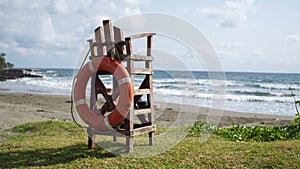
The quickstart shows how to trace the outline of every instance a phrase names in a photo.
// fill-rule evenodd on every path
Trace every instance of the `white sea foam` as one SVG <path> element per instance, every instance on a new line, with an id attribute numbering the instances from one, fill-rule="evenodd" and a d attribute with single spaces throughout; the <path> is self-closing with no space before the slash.
<path id="1" fill-rule="evenodd" d="M 173 78 L 167 75 L 167 78 L 162 78 L 165 76 L 154 76 L 153 82 L 154 90 L 154 96 L 156 101 L 160 101 L 210 106 L 213 99 L 225 99 L 226 105 L 225 109 L 240 111 L 278 114 L 285 114 L 280 110 L 284 110 L 286 115 L 294 115 L 293 99 L 289 87 L 293 88 L 294 94 L 299 97 L 300 95 L 300 84 L 293 81 L 292 82 L 286 81 L 277 81 L 266 83 L 263 76 L 261 75 L 260 79 L 253 80 L 253 82 L 245 78 L 241 79 L 235 77 L 231 77 L 231 80 L 217 80 L 201 78 L 196 79 L 179 76 L 173 75 Z M 26 78 L 14 80 L 9 80 L 4 82 L 0 82 L 0 88 L 8 89 L 0 92 L 40 93 L 70 95 L 72 87 L 73 72 L 70 70 L 34 69 L 33 73 L 44 76 L 41 78 Z M 112 87 L 112 76 L 101 76 L 101 79 L 108 89 Z M 145 76 L 136 76 L 134 83 L 135 88 L 139 87 Z M 225 95 L 221 95 L 222 93 L 221 87 L 225 87 L 224 89 Z M 87 94 L 89 93 L 90 85 L 88 84 Z M 247 74 L 243 74 L 240 76 L 247 76 Z"/>

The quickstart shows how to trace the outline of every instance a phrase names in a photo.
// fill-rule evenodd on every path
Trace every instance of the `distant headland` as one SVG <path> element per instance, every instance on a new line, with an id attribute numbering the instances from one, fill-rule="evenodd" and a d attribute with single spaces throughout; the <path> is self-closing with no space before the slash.
<path id="1" fill-rule="evenodd" d="M 14 69 L 14 64 L 10 63 L 11 62 L 6 62 L 5 59 L 6 54 L 5 53 L 1 53 L 0 56 L 0 81 L 5 81 L 11 79 L 15 79 L 27 77 L 34 78 L 39 78 L 43 76 L 31 74 L 32 70 L 30 69 Z"/>

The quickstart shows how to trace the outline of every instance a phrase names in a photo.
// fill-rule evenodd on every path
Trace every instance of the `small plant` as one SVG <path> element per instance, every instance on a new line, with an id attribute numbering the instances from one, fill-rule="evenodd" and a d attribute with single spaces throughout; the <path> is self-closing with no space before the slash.
<path id="1" fill-rule="evenodd" d="M 207 123 L 203 123 L 203 122 L 202 122 L 199 121 L 195 122 L 193 126 L 189 131 L 189 136 L 193 136 L 198 137 L 202 134 L 204 134 L 213 133 L 216 129 L 217 127 L 215 125 Z"/>
<path id="2" fill-rule="evenodd" d="M 250 127 L 235 125 L 229 128 L 219 128 L 211 124 L 204 123 L 200 122 L 195 122 L 194 126 L 190 129 L 189 134 L 189 136 L 198 137 L 202 134 L 212 133 L 229 139 L 233 141 L 238 141 L 236 142 L 245 141 L 253 141 L 264 142 L 280 140 L 299 139 L 300 139 L 300 116 L 297 117 L 297 118 L 292 121 L 292 125 L 288 126 L 282 126 L 266 127 L 262 126 Z"/>
<path id="3" fill-rule="evenodd" d="M 270 141 L 283 140 L 296 139 L 300 139 L 300 125 L 298 124 L 296 125 L 286 126 L 282 126 L 278 127 L 278 126 L 271 127 L 267 127 L 259 126 L 253 127 L 239 126 L 237 125 L 230 128 L 218 129 L 215 132 L 215 134 L 220 135 L 234 141 Z"/>
<path id="4" fill-rule="evenodd" d="M 291 124 L 295 125 L 299 125 L 300 127 L 300 115 L 298 115 L 295 119 L 291 120 Z"/>

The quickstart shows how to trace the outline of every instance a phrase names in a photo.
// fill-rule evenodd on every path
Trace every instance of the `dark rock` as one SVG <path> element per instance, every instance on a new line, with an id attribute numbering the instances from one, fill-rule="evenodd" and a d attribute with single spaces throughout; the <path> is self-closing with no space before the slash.
<path id="1" fill-rule="evenodd" d="M 11 79 L 15 79 L 27 77 L 34 78 L 40 78 L 43 76 L 31 74 L 32 70 L 30 69 L 2 69 L 4 70 L 0 70 L 0 81 L 3 81 Z"/>

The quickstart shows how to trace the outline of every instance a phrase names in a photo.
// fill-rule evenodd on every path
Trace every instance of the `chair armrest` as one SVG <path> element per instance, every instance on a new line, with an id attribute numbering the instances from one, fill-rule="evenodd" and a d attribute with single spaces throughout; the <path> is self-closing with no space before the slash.
<path id="1" fill-rule="evenodd" d="M 147 37 L 147 56 L 150 56 L 151 54 L 152 38 L 153 35 L 156 35 L 156 33 L 141 33 L 143 34 L 138 34 L 131 36 L 125 38 L 126 51 L 127 55 L 130 55 L 134 54 L 131 52 L 133 51 L 132 48 L 132 44 L 131 40 L 134 39 L 140 38 Z"/>
<path id="2" fill-rule="evenodd" d="M 156 33 L 140 33 L 142 34 L 138 34 L 127 37 L 133 39 L 134 39 L 146 37 L 156 35 Z"/>

